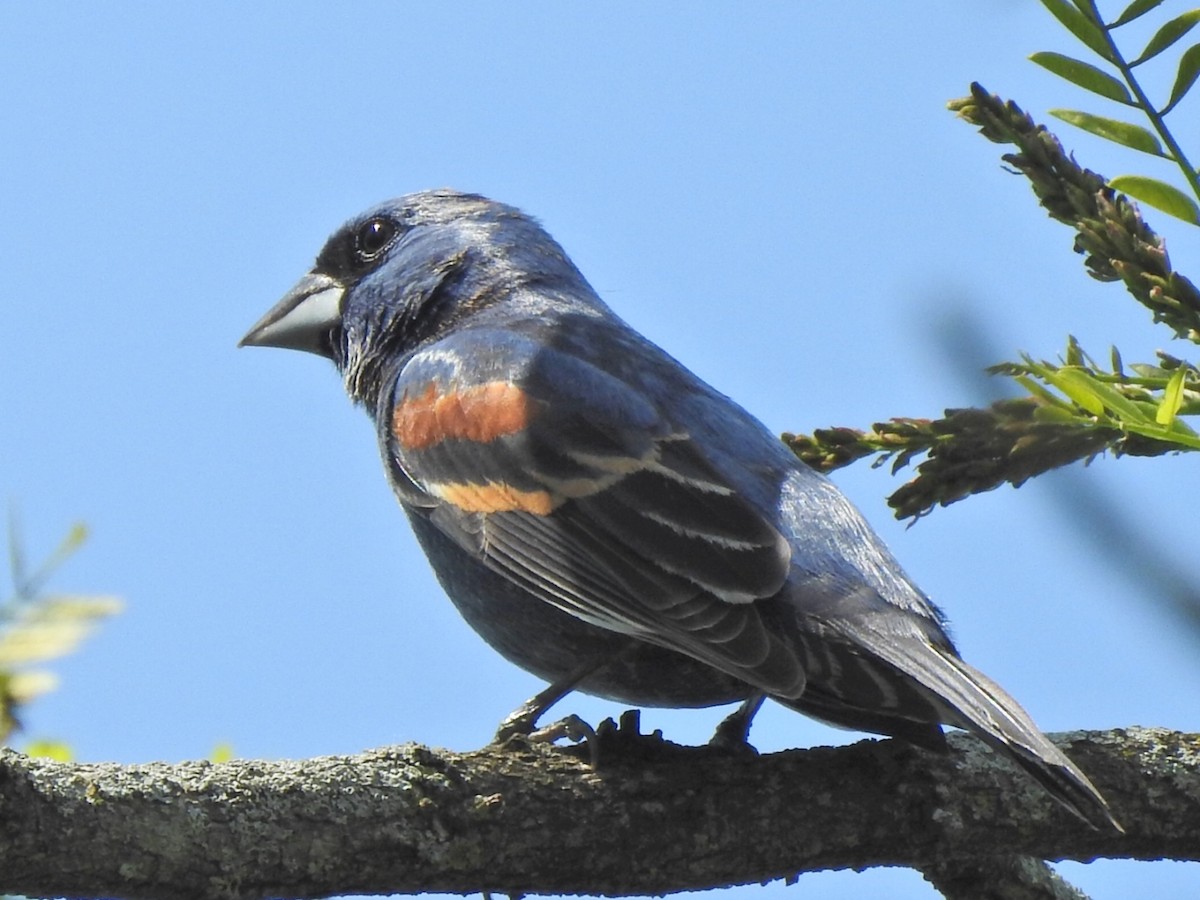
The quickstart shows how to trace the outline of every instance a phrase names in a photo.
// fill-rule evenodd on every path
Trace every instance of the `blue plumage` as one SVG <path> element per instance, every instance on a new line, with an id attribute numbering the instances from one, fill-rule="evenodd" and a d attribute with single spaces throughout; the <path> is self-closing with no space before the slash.
<path id="1" fill-rule="evenodd" d="M 467 621 L 505 657 L 558 686 L 640 705 L 703 706 L 767 697 L 831 723 L 939 747 L 942 724 L 970 729 L 1013 757 L 1065 804 L 1094 825 L 1116 825 L 1103 799 L 1082 773 L 1044 737 L 1012 697 L 959 659 L 936 611 L 841 493 L 802 463 L 758 421 L 626 325 L 602 302 L 561 249 L 535 221 L 512 208 L 472 195 L 435 190 L 384 203 L 350 222 L 329 239 L 310 274 L 254 327 L 242 343 L 310 350 L 335 361 L 351 397 L 374 417 L 387 473 L 442 584 Z"/>

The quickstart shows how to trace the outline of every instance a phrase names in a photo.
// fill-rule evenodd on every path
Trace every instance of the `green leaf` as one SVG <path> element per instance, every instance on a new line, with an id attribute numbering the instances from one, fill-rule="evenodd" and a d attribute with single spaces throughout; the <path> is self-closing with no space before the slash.
<path id="1" fill-rule="evenodd" d="M 1068 366 L 1056 368 L 1048 364 L 1029 362 L 1032 374 L 1059 390 L 1080 407 L 1102 420 L 1099 424 L 1114 425 L 1106 410 L 1114 414 L 1120 427 L 1140 429 L 1143 433 L 1147 428 L 1163 429 L 1155 424 L 1150 413 L 1154 410 L 1151 405 L 1134 401 L 1084 368 Z"/>
<path id="2" fill-rule="evenodd" d="M 1168 378 L 1170 374 L 1168 371 L 1160 367 L 1143 363 L 1132 363 L 1130 367 L 1139 376 L 1146 379 Z"/>
<path id="3" fill-rule="evenodd" d="M 1148 43 L 1140 56 L 1132 62 L 1130 66 L 1136 66 L 1154 57 L 1183 37 L 1189 31 L 1200 21 L 1200 9 L 1193 9 L 1164 24 L 1154 35 Z"/>
<path id="4" fill-rule="evenodd" d="M 1081 370 L 1063 367 L 1057 370 L 1047 369 L 1042 376 L 1048 383 L 1057 388 L 1077 405 L 1095 416 L 1102 417 L 1105 413 L 1104 403 L 1097 397 L 1094 388 L 1094 380 Z"/>
<path id="5" fill-rule="evenodd" d="M 1032 397 L 1039 399 L 1046 403 L 1049 407 L 1063 409 L 1063 404 L 1062 400 L 1033 379 L 1027 376 L 1012 376 L 1015 382 L 1026 389 Z"/>
<path id="6" fill-rule="evenodd" d="M 1043 6 L 1053 15 L 1079 40 L 1104 59 L 1113 62 L 1113 56 L 1102 29 L 1093 21 L 1064 0 L 1040 0 Z"/>
<path id="7" fill-rule="evenodd" d="M 1109 180 L 1109 186 L 1153 207 L 1191 224 L 1200 225 L 1200 206 L 1186 194 L 1171 185 L 1158 180 L 1136 175 L 1123 175 Z"/>
<path id="8" fill-rule="evenodd" d="M 1157 409 L 1155 419 L 1158 424 L 1168 426 L 1172 424 L 1182 405 L 1184 397 L 1184 388 L 1186 372 L 1185 368 L 1180 368 L 1175 371 L 1167 385 L 1162 400 Z"/>
<path id="9" fill-rule="evenodd" d="M 1083 419 L 1071 410 L 1060 406 L 1042 405 L 1035 408 L 1033 415 L 1035 421 L 1051 424 L 1061 424 L 1080 425 L 1081 423 L 1092 424 L 1091 419 Z"/>
<path id="10" fill-rule="evenodd" d="M 1082 61 L 1061 54 L 1050 52 L 1037 52 L 1028 57 L 1035 63 L 1069 81 L 1087 90 L 1126 105 L 1134 105 L 1127 89 L 1119 80 L 1098 68 Z"/>
<path id="11" fill-rule="evenodd" d="M 1060 119 L 1095 135 L 1154 156 L 1164 157 L 1165 155 L 1157 138 L 1148 130 L 1140 126 L 1075 110 L 1053 109 L 1049 113 Z"/>
<path id="12" fill-rule="evenodd" d="M 1111 25 L 1110 28 L 1117 28 L 1136 19 L 1160 5 L 1164 0 L 1134 0 Z"/>
<path id="13" fill-rule="evenodd" d="M 1176 419 L 1170 426 L 1161 426 L 1155 423 L 1143 426 L 1130 426 L 1125 430 L 1158 440 L 1170 443 L 1193 450 L 1200 450 L 1200 437 L 1180 419 Z"/>
<path id="14" fill-rule="evenodd" d="M 1108 385 L 1104 385 L 1108 392 L 1100 392 L 1109 408 L 1113 411 L 1120 427 L 1130 430 L 1135 430 L 1139 428 L 1157 427 L 1153 419 L 1155 408 L 1152 403 L 1134 401 Z"/>
<path id="15" fill-rule="evenodd" d="M 1110 363 L 1113 373 L 1119 376 L 1124 376 L 1123 363 L 1121 355 L 1118 348 L 1113 344 L 1110 348 Z"/>
<path id="16" fill-rule="evenodd" d="M 1129 427 L 1154 423 L 1151 414 L 1153 406 L 1146 403 L 1140 403 L 1131 399 L 1111 385 L 1097 379 L 1089 373 L 1072 373 L 1085 375 L 1091 384 L 1094 395 L 1120 419 L 1122 426 Z"/>
<path id="17" fill-rule="evenodd" d="M 1164 115 L 1174 108 L 1200 76 L 1200 44 L 1196 44 L 1184 52 L 1180 60 L 1175 83 L 1168 104 L 1160 113 Z"/>
<path id="18" fill-rule="evenodd" d="M 1080 367 L 1085 365 L 1085 359 L 1086 355 L 1074 334 L 1068 336 L 1068 341 L 1065 354 L 1065 361 L 1068 366 Z"/>

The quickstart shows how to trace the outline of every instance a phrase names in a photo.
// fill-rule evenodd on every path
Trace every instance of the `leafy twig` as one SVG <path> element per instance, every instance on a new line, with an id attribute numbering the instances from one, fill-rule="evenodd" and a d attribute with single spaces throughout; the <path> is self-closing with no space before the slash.
<path id="1" fill-rule="evenodd" d="M 1160 110 L 1151 100 L 1136 75 L 1135 68 L 1151 60 L 1176 43 L 1200 21 L 1200 9 L 1189 10 L 1162 25 L 1135 60 L 1127 60 L 1116 42 L 1115 32 L 1159 6 L 1163 0 L 1134 0 L 1113 23 L 1105 23 L 1094 0 L 1042 0 L 1043 5 L 1079 40 L 1116 71 L 1117 75 L 1078 59 L 1051 51 L 1032 54 L 1031 60 L 1077 86 L 1119 104 L 1139 110 L 1149 122 L 1155 133 L 1135 124 L 1075 110 L 1051 110 L 1051 114 L 1104 139 L 1171 161 L 1181 170 L 1192 196 L 1163 181 L 1138 175 L 1122 175 L 1109 181 L 1109 186 L 1194 225 L 1200 225 L 1200 176 L 1165 123 L 1165 117 L 1177 106 L 1200 75 L 1200 44 L 1194 45 L 1181 55 L 1170 97 Z"/>
<path id="2" fill-rule="evenodd" d="M 1018 485 L 1036 475 L 1076 461 L 1089 461 L 1099 453 L 1150 455 L 1200 449 L 1200 437 L 1182 418 L 1200 414 L 1200 371 L 1184 361 L 1161 352 L 1158 365 L 1131 365 L 1128 373 L 1115 348 L 1110 371 L 1102 370 L 1071 339 L 1061 364 L 1024 358 L 1020 362 L 997 365 L 990 372 L 1010 376 L 1028 392 L 1026 397 L 998 402 L 985 409 L 952 409 L 941 419 L 896 418 L 865 431 L 846 428 L 819 429 L 810 436 L 783 435 L 794 451 L 811 466 L 827 471 L 867 456 L 877 456 L 876 466 L 891 460 L 894 472 L 924 454 L 915 478 L 892 494 L 888 501 L 899 518 L 920 517 L 935 508 L 1006 483 Z M 1004 155 L 1004 160 L 1029 178 L 1040 202 L 1052 217 L 1076 229 L 1076 245 L 1090 274 L 1101 281 L 1122 281 L 1131 295 L 1180 336 L 1200 343 L 1200 293 L 1189 279 L 1172 270 L 1162 241 L 1145 223 L 1135 205 L 1106 184 L 1103 177 L 1076 164 L 1055 137 L 1016 106 L 973 84 L 971 96 L 951 103 L 950 107 L 992 141 L 1015 144 L 1020 152 Z"/>
<path id="3" fill-rule="evenodd" d="M 950 102 L 949 108 L 979 129 L 990 141 L 1015 144 L 1020 152 L 1003 156 L 1004 161 L 1028 177 L 1041 204 L 1053 218 L 1076 229 L 1075 250 L 1084 255 L 1088 272 L 1099 281 L 1123 281 L 1131 296 L 1152 311 L 1155 320 L 1169 325 L 1179 336 L 1200 343 L 1200 292 L 1190 280 L 1172 269 L 1162 240 L 1144 221 L 1135 205 L 1107 185 L 1103 177 L 1078 165 L 1064 150 L 1055 136 L 1036 123 L 1014 103 L 1004 101 L 973 83 L 970 97 Z"/>
<path id="4" fill-rule="evenodd" d="M 1200 413 L 1200 372 L 1177 359 L 1163 355 L 1160 366 L 1135 366 L 1136 376 L 1127 375 L 1115 355 L 1112 373 L 1100 370 L 1072 340 L 1064 366 L 1025 358 L 1021 364 L 1004 363 L 990 371 L 1013 377 L 1031 393 L 1026 397 L 999 401 L 984 409 L 949 409 L 941 419 L 895 418 L 864 431 L 846 428 L 818 429 L 811 436 L 784 434 L 783 439 L 809 466 L 828 472 L 866 456 L 877 456 L 875 466 L 891 461 L 893 473 L 924 453 L 927 458 L 916 466 L 917 476 L 887 498 L 898 518 L 918 518 L 934 509 L 1008 483 L 1018 487 L 1033 476 L 1078 461 L 1089 461 L 1100 452 L 1145 456 L 1185 450 L 1200 450 L 1200 437 L 1178 416 Z"/>

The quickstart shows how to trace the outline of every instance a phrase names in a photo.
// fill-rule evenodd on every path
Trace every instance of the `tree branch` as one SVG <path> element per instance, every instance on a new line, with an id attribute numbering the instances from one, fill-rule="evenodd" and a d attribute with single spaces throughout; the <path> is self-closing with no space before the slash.
<path id="1" fill-rule="evenodd" d="M 925 878 L 938 889 L 947 900 L 1088 900 L 1087 896 L 1069 884 L 1043 861 L 1032 857 L 987 857 L 969 860 L 955 860 L 934 863 L 924 869 Z"/>
<path id="2" fill-rule="evenodd" d="M 527 744 L 457 754 L 413 745 L 297 762 L 242 761 L 169 765 L 61 764 L 0 750 L 0 890 L 39 896 L 193 898 L 323 897 L 341 893 L 471 892 L 644 894 L 790 878 L 804 871 L 882 865 L 916 866 L 936 880 L 988 856 L 1088 860 L 1098 857 L 1200 859 L 1200 737 L 1158 729 L 1122 729 L 1060 736 L 1059 743 L 1096 782 L 1129 832 L 1124 835 L 1090 830 L 1052 802 L 1033 782 L 968 735 L 951 735 L 952 753 L 937 756 L 896 741 L 866 741 L 847 747 L 740 756 L 643 737 L 624 747 L 604 743 L 600 769 L 589 768 L 580 751 Z"/>

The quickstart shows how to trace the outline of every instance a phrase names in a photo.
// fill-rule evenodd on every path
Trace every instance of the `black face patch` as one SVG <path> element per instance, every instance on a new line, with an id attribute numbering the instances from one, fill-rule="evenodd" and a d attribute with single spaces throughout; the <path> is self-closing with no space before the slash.
<path id="1" fill-rule="evenodd" d="M 352 283 L 373 269 L 385 255 L 387 251 L 405 231 L 407 226 L 396 218 L 388 215 L 377 215 L 349 224 L 337 232 L 324 246 L 317 258 L 314 271 L 329 275 L 346 284 Z"/>

